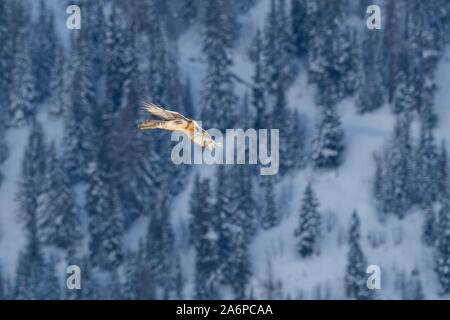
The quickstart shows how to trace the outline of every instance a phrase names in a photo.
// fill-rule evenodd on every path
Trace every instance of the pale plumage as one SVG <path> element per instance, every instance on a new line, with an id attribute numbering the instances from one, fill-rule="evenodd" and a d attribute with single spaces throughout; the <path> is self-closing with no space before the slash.
<path id="1" fill-rule="evenodd" d="M 153 115 L 163 119 L 164 120 L 148 120 L 138 125 L 141 130 L 150 129 L 163 129 L 172 131 L 176 130 L 180 131 L 193 142 L 211 151 L 216 147 L 222 146 L 220 144 L 215 142 L 209 134 L 204 129 L 199 126 L 197 122 L 192 119 L 185 117 L 177 112 L 167 110 L 150 102 L 150 103 L 145 102 L 143 109 Z"/>

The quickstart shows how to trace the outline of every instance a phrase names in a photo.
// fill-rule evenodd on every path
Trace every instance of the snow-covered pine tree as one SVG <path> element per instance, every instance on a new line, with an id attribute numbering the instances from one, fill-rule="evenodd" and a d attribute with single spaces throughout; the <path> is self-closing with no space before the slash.
<path id="1" fill-rule="evenodd" d="M 291 47 L 291 41 L 289 31 L 288 19 L 286 15 L 286 8 L 284 0 L 271 0 L 270 10 L 266 18 L 265 24 L 263 45 L 262 49 L 263 59 L 265 67 L 265 84 L 267 92 L 275 95 L 277 91 L 278 83 L 280 79 L 289 83 L 292 77 L 289 58 L 293 50 Z"/>
<path id="2" fill-rule="evenodd" d="M 48 152 L 42 191 L 38 198 L 36 212 L 40 241 L 45 244 L 54 245 L 61 248 L 67 248 L 81 237 L 81 233 L 75 201 L 75 196 L 71 187 L 70 180 L 62 162 L 57 156 L 54 143 L 52 143 Z"/>
<path id="3" fill-rule="evenodd" d="M 294 124 L 293 128 L 293 132 L 289 142 L 290 148 L 290 155 L 294 160 L 294 168 L 303 168 L 306 166 L 308 159 L 307 153 L 305 151 L 305 132 L 300 119 L 299 113 L 296 108 L 293 113 L 293 120 Z"/>
<path id="4" fill-rule="evenodd" d="M 272 110 L 270 127 L 275 129 L 279 129 L 279 150 L 280 158 L 284 160 L 280 162 L 280 173 L 284 174 L 296 166 L 297 159 L 293 155 L 294 150 L 292 148 L 294 141 L 298 138 L 294 132 L 295 122 L 292 112 L 287 106 L 285 80 L 280 76 L 275 91 L 275 103 Z"/>
<path id="5" fill-rule="evenodd" d="M 13 37 L 10 20 L 12 16 L 10 13 L 10 2 L 0 1 L 0 12 L 3 12 L 0 16 L 0 43 L 2 44 L 0 47 L 0 74 L 2 75 L 0 78 L 0 111 L 5 119 L 3 120 L 7 120 L 5 116 L 9 114 L 9 96 L 10 94 L 9 89 L 11 84 L 13 61 Z"/>
<path id="6" fill-rule="evenodd" d="M 202 120 L 205 126 L 212 128 L 223 129 L 230 128 L 233 124 L 235 120 L 235 113 L 237 100 L 233 91 L 233 76 L 230 69 L 233 63 L 229 52 L 232 45 L 232 37 L 234 18 L 231 14 L 231 2 L 224 0 L 209 1 L 206 5 L 205 30 L 203 49 L 203 53 L 206 58 L 207 69 L 205 78 L 203 80 L 203 99 Z"/>
<path id="7" fill-rule="evenodd" d="M 450 294 L 450 203 L 448 198 L 443 205 L 439 213 L 438 225 L 437 232 L 437 239 L 436 250 L 435 263 L 436 263 L 435 270 L 441 287 L 440 294 Z"/>
<path id="8" fill-rule="evenodd" d="M 198 299 L 212 299 L 218 297 L 218 278 L 217 269 L 219 265 L 218 238 L 218 216 L 213 211 L 213 202 L 209 179 L 205 179 L 201 180 L 198 174 L 195 179 L 190 201 L 190 212 L 192 219 L 190 223 L 190 238 L 196 250 L 195 272 L 195 297 Z"/>
<path id="9" fill-rule="evenodd" d="M 384 101 L 384 94 L 385 88 L 383 82 L 383 76 L 379 67 L 381 63 L 381 34 L 373 30 L 365 30 L 361 50 L 362 63 L 361 86 L 357 100 L 356 105 L 358 112 L 362 114 L 367 112 L 371 112 L 381 107 Z"/>
<path id="10" fill-rule="evenodd" d="M 173 272 L 174 276 L 174 298 L 179 300 L 184 299 L 185 296 L 183 292 L 186 281 L 183 271 L 181 263 L 180 255 L 178 252 L 176 255 L 175 253 L 174 264 L 174 268 Z"/>
<path id="11" fill-rule="evenodd" d="M 274 185 L 274 179 L 271 175 L 264 178 L 264 182 L 263 186 L 264 194 L 264 198 L 260 218 L 260 223 L 262 228 L 266 230 L 276 226 L 280 223 L 280 218 L 276 203 Z"/>
<path id="12" fill-rule="evenodd" d="M 321 215 L 318 210 L 319 202 L 312 188 L 312 184 L 309 182 L 305 190 L 300 211 L 298 228 L 295 230 L 294 235 L 296 239 L 297 250 L 302 257 L 308 257 L 319 252 L 318 244 L 321 236 Z"/>
<path id="13" fill-rule="evenodd" d="M 55 59 L 53 67 L 51 72 L 50 83 L 50 109 L 49 111 L 52 116 L 57 117 L 61 116 L 65 110 L 64 91 L 64 63 L 65 59 L 64 52 L 62 45 L 59 45 L 55 51 Z"/>
<path id="14" fill-rule="evenodd" d="M 45 280 L 41 277 L 44 273 L 45 268 L 44 263 L 44 259 L 40 242 L 38 238 L 35 211 L 30 216 L 26 228 L 26 233 L 27 243 L 24 249 L 19 254 L 18 262 L 16 272 L 14 294 L 14 299 L 20 300 L 43 299 L 43 286 L 45 286 Z"/>
<path id="15" fill-rule="evenodd" d="M 309 27 L 311 23 L 312 17 L 308 15 L 308 2 L 311 0 L 293 0 L 291 3 L 290 18 L 291 26 L 292 40 L 296 55 L 300 57 L 304 56 L 308 49 Z"/>
<path id="16" fill-rule="evenodd" d="M 7 158 L 9 154 L 9 150 L 8 145 L 6 139 L 6 120 L 4 116 L 4 115 L 0 114 L 0 165 L 4 163 L 4 162 Z M 0 170 L 0 186 L 1 186 L 3 178 L 3 174 Z"/>
<path id="17" fill-rule="evenodd" d="M 412 5 L 411 14 L 410 41 L 409 49 L 414 57 L 411 79 L 414 92 L 414 106 L 424 123 L 431 127 L 435 127 L 437 123 L 437 116 L 434 110 L 434 93 L 437 87 L 434 78 L 434 74 L 439 58 L 438 46 L 435 41 L 438 36 L 439 32 L 432 27 L 431 22 L 435 18 L 431 15 L 439 15 L 440 9 L 436 10 L 432 7 L 419 1 L 413 1 Z"/>
<path id="18" fill-rule="evenodd" d="M 110 164 L 112 172 L 114 172 L 114 183 L 118 193 L 120 201 L 124 211 L 122 212 L 125 227 L 129 226 L 139 215 L 151 215 L 154 210 L 154 204 L 153 200 L 156 196 L 156 190 L 161 184 L 157 165 L 158 163 L 157 154 L 152 152 L 153 144 L 145 133 L 137 130 L 134 121 L 137 118 L 136 97 L 130 99 L 130 104 L 118 112 L 114 120 L 114 130 L 111 131 L 108 138 Z"/>
<path id="19" fill-rule="evenodd" d="M 217 177 L 217 198 L 215 209 L 215 214 L 218 214 L 220 219 L 218 244 L 219 248 L 219 258 L 221 278 L 222 283 L 232 287 L 236 298 L 244 298 L 247 284 L 251 274 L 247 251 L 248 237 L 244 228 L 250 221 L 247 221 L 248 217 L 248 212 L 241 206 L 248 198 L 248 194 L 242 192 L 242 186 L 236 183 L 237 179 L 241 179 L 239 166 L 233 166 L 225 169 L 219 165 Z"/>
<path id="20" fill-rule="evenodd" d="M 408 113 L 404 113 L 397 116 L 397 120 L 394 130 L 394 137 L 389 147 L 385 150 L 386 154 L 385 172 L 383 181 L 384 197 L 382 205 L 382 210 L 386 213 L 393 213 L 400 218 L 404 217 L 407 211 L 412 206 L 411 196 L 412 192 L 412 188 L 414 184 L 412 180 L 413 176 L 412 149 L 410 138 L 411 115 Z"/>
<path id="21" fill-rule="evenodd" d="M 318 125 L 316 135 L 313 141 L 313 147 L 312 160 L 314 161 L 314 165 L 319 168 L 336 168 L 342 163 L 342 155 L 344 151 L 344 133 L 342 128 L 340 118 L 336 106 L 329 100 L 330 98 L 329 93 L 325 93 L 326 100 L 322 106 L 320 123 Z"/>
<path id="22" fill-rule="evenodd" d="M 106 70 L 106 98 L 103 115 L 103 119 L 106 127 L 110 126 L 115 113 L 121 105 L 122 92 L 124 73 L 123 59 L 126 45 L 125 42 L 124 31 L 122 27 L 122 19 L 123 15 L 117 4 L 117 1 L 113 1 L 111 5 L 111 11 L 106 22 L 105 58 Z"/>
<path id="23" fill-rule="evenodd" d="M 31 45 L 32 69 L 34 78 L 35 88 L 35 100 L 40 103 L 50 96 L 50 85 L 51 73 L 54 65 L 57 43 L 56 29 L 54 25 L 54 12 L 47 5 L 45 1 L 40 0 L 38 8 L 38 19 L 33 26 L 33 35 Z"/>
<path id="24" fill-rule="evenodd" d="M 393 112 L 397 114 L 405 112 L 410 112 L 414 110 L 415 106 L 415 89 L 413 79 L 413 69 L 412 60 L 413 58 L 411 52 L 404 50 L 398 54 L 399 62 L 396 63 L 396 67 L 398 71 L 394 78 L 396 78 L 395 91 L 393 94 L 393 105 L 392 103 Z"/>
<path id="25" fill-rule="evenodd" d="M 125 254 L 124 263 L 124 281 L 122 291 L 123 299 L 132 300 L 136 300 L 140 297 L 138 296 L 139 292 L 139 271 L 140 263 L 139 258 L 137 252 L 130 251 Z"/>
<path id="26" fill-rule="evenodd" d="M 435 244 L 436 238 L 436 229 L 437 225 L 435 216 L 435 212 L 432 204 L 430 203 L 429 203 L 425 205 L 424 212 L 424 220 L 422 238 L 424 243 L 429 246 L 433 246 Z"/>
<path id="27" fill-rule="evenodd" d="M 351 218 L 349 233 L 349 251 L 347 257 L 347 265 L 345 277 L 345 285 L 347 297 L 361 300 L 372 299 L 372 291 L 367 288 L 366 281 L 366 259 L 363 253 L 359 242 L 360 240 L 360 219 L 356 211 L 354 211 Z"/>
<path id="28" fill-rule="evenodd" d="M 43 268 L 43 274 L 39 275 L 42 279 L 42 287 L 40 292 L 42 299 L 49 300 L 57 300 L 61 298 L 61 290 L 59 285 L 59 281 L 56 270 L 56 264 L 57 262 L 55 256 L 51 256 L 44 261 Z"/>
<path id="29" fill-rule="evenodd" d="M 106 270 L 115 270 L 123 261 L 122 245 L 123 231 L 124 233 L 122 211 L 116 190 L 110 183 L 106 186 L 108 191 L 107 206 L 109 210 L 101 212 L 103 217 L 102 222 L 102 231 L 100 241 L 100 261 L 99 266 Z"/>
<path id="30" fill-rule="evenodd" d="M 170 270 L 172 270 L 172 256 L 174 248 L 174 237 L 170 217 L 170 209 L 167 197 L 164 195 L 162 199 L 158 200 L 159 206 L 157 210 L 155 210 L 150 218 L 146 236 L 146 258 L 155 280 L 157 286 L 163 289 L 163 293 L 168 296 L 173 286 Z"/>
<path id="31" fill-rule="evenodd" d="M 195 111 L 194 102 L 192 94 L 191 81 L 190 77 L 187 77 L 187 78 L 183 87 L 183 95 L 182 97 L 183 109 L 186 113 L 187 117 L 194 118 L 196 114 Z"/>
<path id="32" fill-rule="evenodd" d="M 420 136 L 420 141 L 416 152 L 415 171 L 414 180 L 415 178 L 415 189 L 414 187 L 415 194 L 413 194 L 411 200 L 424 206 L 430 206 L 435 201 L 436 201 L 439 194 L 438 184 L 439 178 L 438 173 L 439 157 L 436 145 L 435 144 L 432 129 L 427 123 L 422 122 Z"/>
<path id="33" fill-rule="evenodd" d="M 255 128 L 258 129 L 266 128 L 267 126 L 266 94 L 265 90 L 264 67 L 262 57 L 262 50 L 263 46 L 261 33 L 258 28 L 255 39 L 255 56 L 253 80 L 252 93 L 252 97 L 251 101 L 252 105 L 256 112 Z"/>
<path id="34" fill-rule="evenodd" d="M 441 201 L 445 201 L 449 196 L 450 189 L 449 170 L 449 165 L 447 153 L 445 140 L 442 140 L 441 145 L 439 156 L 438 163 L 437 173 L 438 181 L 437 180 L 439 193 L 438 199 Z"/>
<path id="35" fill-rule="evenodd" d="M 14 57 L 14 67 L 12 73 L 12 83 L 10 89 L 10 97 L 9 116 L 11 125 L 18 127 L 22 126 L 31 122 L 36 112 L 36 107 L 33 102 L 35 98 L 34 81 L 32 71 L 32 64 L 29 47 L 28 34 L 25 29 L 19 35 L 20 39 L 21 49 L 17 51 Z"/>
<path id="36" fill-rule="evenodd" d="M 189 26 L 194 22 L 198 15 L 198 10 L 199 12 L 197 5 L 198 5 L 197 1 L 193 0 L 181 0 L 180 9 L 180 15 L 185 24 L 185 25 Z"/>
<path id="37" fill-rule="evenodd" d="M 67 109 L 64 113 L 64 147 L 65 163 L 71 179 L 74 183 L 79 181 L 84 178 L 90 162 L 95 160 L 97 147 L 101 142 L 97 139 L 104 136 L 104 125 L 99 113 L 104 112 L 103 108 L 96 108 L 96 93 L 90 71 L 93 66 L 93 62 L 89 55 L 89 48 L 84 37 L 79 37 L 72 41 L 70 57 L 70 66 L 69 77 L 67 87 L 69 91 L 64 93 L 68 104 Z"/>
<path id="38" fill-rule="evenodd" d="M 383 163 L 379 155 L 375 154 L 374 156 L 375 166 L 375 174 L 373 182 L 373 189 L 374 195 L 377 200 L 381 202 L 383 199 L 383 169 L 382 167 Z"/>
<path id="39" fill-rule="evenodd" d="M 407 61 L 404 57 L 400 57 L 399 54 L 403 51 L 404 39 L 404 27 L 398 22 L 404 20 L 400 15 L 406 12 L 405 8 L 401 8 L 404 2 L 392 0 L 387 0 L 384 5 L 384 9 L 386 17 L 385 28 L 390 31 L 383 34 L 383 61 L 385 61 L 384 66 L 384 77 L 388 94 L 388 102 L 393 104 L 397 86 L 397 84 L 405 84 L 401 79 L 402 76 L 398 62 L 403 63 Z"/>
<path id="40" fill-rule="evenodd" d="M 44 135 L 42 127 L 40 123 L 34 120 L 30 133 L 23 157 L 21 174 L 19 182 L 17 198 L 19 204 L 21 221 L 24 221 L 25 225 L 30 228 L 30 223 L 36 223 L 36 210 L 39 197 L 42 191 L 42 187 L 44 183 L 44 178 L 46 159 L 46 148 L 44 140 Z"/>
<path id="41" fill-rule="evenodd" d="M 118 267 L 122 261 L 123 255 L 122 250 L 123 222 L 122 210 L 117 191 L 111 179 L 111 174 L 108 170 L 108 164 L 106 147 L 104 145 L 100 147 L 98 158 L 95 162 L 92 162 L 88 172 L 88 186 L 86 194 L 86 210 L 88 214 L 89 222 L 89 247 L 91 263 L 94 266 L 98 266 L 106 270 L 112 270 Z"/>
<path id="42" fill-rule="evenodd" d="M 245 238 L 245 242 L 249 243 L 252 240 L 256 233 L 258 228 L 257 213 L 257 204 L 253 191 L 254 193 L 252 174 L 252 167 L 245 165 L 239 165 L 236 171 L 238 175 L 241 182 L 239 184 L 240 191 L 239 192 L 240 196 L 238 200 L 240 204 L 239 206 L 241 225 L 242 226 Z"/>
<path id="43" fill-rule="evenodd" d="M 350 28 L 340 22 L 346 19 L 348 10 L 346 2 L 339 1 L 335 1 L 331 3 L 321 1 L 316 4 L 318 8 L 311 8 L 315 22 L 310 28 L 310 32 L 311 37 L 308 42 L 308 57 L 307 55 L 309 80 L 317 84 L 319 88 L 318 95 L 319 105 L 323 99 L 321 96 L 325 94 L 329 96 L 325 99 L 331 99 L 335 104 L 347 95 L 351 95 L 358 86 L 357 75 L 359 68 L 357 65 L 358 53 L 356 42 L 355 32 Z"/>
<path id="44" fill-rule="evenodd" d="M 147 43 L 150 49 L 150 53 L 146 57 L 148 68 L 146 81 L 148 85 L 148 93 L 152 101 L 159 103 L 183 114 L 185 114 L 183 109 L 181 85 L 179 79 L 179 71 L 176 56 L 177 49 L 176 44 L 169 42 L 166 30 L 165 30 L 158 14 L 157 3 L 152 3 L 149 9 L 150 18 L 153 22 L 149 28 Z M 171 142 L 169 137 L 171 133 L 163 131 L 152 132 L 153 140 L 153 152 L 158 155 L 158 164 L 162 170 L 159 172 L 161 180 L 167 183 L 170 194 L 175 194 L 179 192 L 184 181 L 183 178 L 185 171 L 185 166 L 175 166 L 170 159 Z"/>

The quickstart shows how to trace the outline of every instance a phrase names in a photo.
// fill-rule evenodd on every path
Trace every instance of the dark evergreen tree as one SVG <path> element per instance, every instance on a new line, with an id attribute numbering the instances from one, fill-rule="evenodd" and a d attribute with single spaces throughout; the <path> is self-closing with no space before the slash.
<path id="1" fill-rule="evenodd" d="M 121 26 L 122 20 L 121 18 L 123 15 L 120 9 L 117 5 L 117 1 L 113 1 L 111 7 L 111 11 L 106 23 L 105 57 L 106 71 L 106 96 L 105 109 L 103 115 L 103 119 L 106 123 L 106 128 L 111 124 L 114 114 L 121 105 L 122 93 L 122 88 L 124 79 L 124 71 L 123 60 L 125 49 L 124 31 Z"/>
<path id="2" fill-rule="evenodd" d="M 435 268 L 437 275 L 441 288 L 440 294 L 446 294 L 450 293 L 450 207 L 448 199 L 443 205 L 439 213 L 438 227 L 437 233 L 436 258 L 436 266 Z"/>
<path id="3" fill-rule="evenodd" d="M 446 148 L 445 140 L 443 140 L 441 144 L 441 149 L 439 155 L 437 172 L 439 196 L 439 200 L 444 201 L 448 198 L 450 190 L 450 183 L 448 171 L 449 170 L 449 166 Z"/>
<path id="4" fill-rule="evenodd" d="M 139 271 L 140 263 L 138 255 L 136 252 L 127 252 L 125 256 L 124 263 L 124 280 L 122 293 L 123 293 L 123 299 L 136 300 L 140 297 L 138 295 L 139 283 Z"/>
<path id="5" fill-rule="evenodd" d="M 38 203 L 38 199 L 42 192 L 42 188 L 44 183 L 44 178 L 46 157 L 46 147 L 44 141 L 44 135 L 41 124 L 36 121 L 33 124 L 25 150 L 22 162 L 22 168 L 17 197 L 20 209 L 20 218 L 28 228 L 32 227 L 29 223 L 36 223 L 36 211 Z"/>
<path id="6" fill-rule="evenodd" d="M 380 33 L 376 32 L 376 30 L 365 30 L 361 49 L 362 53 L 362 74 L 361 86 L 356 106 L 359 113 L 364 113 L 373 111 L 381 107 L 384 101 L 384 87 L 382 75 L 380 67 L 381 61 L 381 42 Z"/>
<path id="7" fill-rule="evenodd" d="M 253 184 L 251 167 L 244 165 L 239 165 L 235 173 L 237 174 L 236 179 L 240 179 L 239 188 L 239 193 L 240 197 L 238 198 L 240 215 L 239 219 L 244 233 L 245 241 L 247 243 L 251 241 L 256 233 L 258 228 L 257 213 L 257 201 L 254 195 L 254 189 Z"/>
<path id="8" fill-rule="evenodd" d="M 251 275 L 250 264 L 248 260 L 247 244 L 247 240 L 250 234 L 246 235 L 244 228 L 249 222 L 248 211 L 241 207 L 242 203 L 249 199 L 242 192 L 241 186 L 234 182 L 241 177 L 239 167 L 235 166 L 224 169 L 223 166 L 218 166 L 217 193 L 215 211 L 220 217 L 218 242 L 219 248 L 219 261 L 220 265 L 219 270 L 221 274 L 221 282 L 232 287 L 236 298 L 241 299 L 245 297 L 246 285 Z"/>
<path id="9" fill-rule="evenodd" d="M 284 174 L 296 166 L 297 162 L 294 154 L 294 148 L 295 140 L 299 138 L 294 132 L 294 128 L 296 120 L 293 116 L 293 112 L 288 108 L 285 94 L 286 88 L 283 80 L 279 78 L 275 96 L 275 103 L 272 111 L 271 120 L 271 127 L 279 130 L 279 157 L 284 160 L 280 162 L 280 173 Z"/>
<path id="10" fill-rule="evenodd" d="M 98 151 L 97 146 L 104 141 L 99 141 L 99 137 L 105 136 L 104 129 L 101 113 L 105 111 L 101 108 L 96 108 L 96 94 L 90 71 L 93 66 L 93 62 L 88 53 L 89 48 L 84 37 L 80 37 L 72 42 L 70 58 L 71 70 L 68 75 L 69 79 L 68 88 L 69 92 L 64 93 L 68 99 L 67 111 L 64 114 L 64 147 L 65 163 L 72 181 L 77 182 L 84 178 L 90 162 L 95 160 L 95 152 L 92 150 Z"/>
<path id="11" fill-rule="evenodd" d="M 302 257 L 307 257 L 318 251 L 318 244 L 321 234 L 321 216 L 317 209 L 319 204 L 312 187 L 311 183 L 308 183 L 304 193 L 301 210 L 300 211 L 298 228 L 295 230 L 294 235 L 296 238 L 297 246 L 297 250 Z"/>
<path id="12" fill-rule="evenodd" d="M 24 249 L 19 254 L 18 262 L 16 272 L 14 294 L 14 299 L 20 300 L 43 299 L 44 289 L 46 285 L 45 281 L 42 277 L 45 269 L 41 245 L 38 238 L 35 213 L 34 212 L 29 216 L 29 220 L 26 227 L 26 231 L 27 243 Z"/>
<path id="13" fill-rule="evenodd" d="M 197 5 L 199 4 L 194 0 L 182 0 L 180 5 L 180 9 L 181 17 L 185 24 L 189 26 L 190 25 L 194 22 L 198 15 L 198 10 L 199 12 Z"/>
<path id="14" fill-rule="evenodd" d="M 5 120 L 3 116 L 0 116 L 0 165 L 4 163 L 7 158 L 9 154 L 9 150 L 8 145 L 6 139 L 6 125 Z M 1 186 L 3 178 L 3 174 L 0 170 L 0 186 Z"/>
<path id="15" fill-rule="evenodd" d="M 233 18 L 230 14 L 231 12 L 230 1 L 220 0 L 216 0 L 207 2 L 205 25 L 206 29 L 203 48 L 203 52 L 206 58 L 207 68 L 206 75 L 203 81 L 203 101 L 202 120 L 207 127 L 222 129 L 228 128 L 233 124 L 235 116 L 235 105 L 237 101 L 233 91 L 233 82 L 231 70 L 232 62 L 229 50 L 232 44 Z"/>
<path id="16" fill-rule="evenodd" d="M 435 244 L 436 238 L 436 226 L 437 226 L 436 222 L 435 213 L 432 204 L 428 203 L 430 204 L 427 204 L 424 210 L 424 220 L 422 238 L 425 244 L 429 246 L 433 246 Z"/>
<path id="17" fill-rule="evenodd" d="M 262 228 L 267 230 L 279 224 L 280 223 L 280 219 L 275 197 L 274 182 L 274 178 L 270 176 L 266 176 L 264 183 L 264 200 L 261 212 L 260 221 Z"/>
<path id="18" fill-rule="evenodd" d="M 308 42 L 308 66 L 309 80 L 317 84 L 319 88 L 318 97 L 319 105 L 324 98 L 331 101 L 335 104 L 346 96 L 353 94 L 359 85 L 357 76 L 359 69 L 357 64 L 358 56 L 356 41 L 356 34 L 353 28 L 349 28 L 340 22 L 345 20 L 347 16 L 347 12 L 346 3 L 341 1 L 335 1 L 331 3 L 320 1 L 315 5 L 318 7 L 311 6 L 312 16 L 316 22 L 310 26 L 310 33 L 311 37 Z"/>
<path id="19" fill-rule="evenodd" d="M 180 259 L 180 254 L 176 254 L 174 260 L 175 258 L 174 265 L 174 299 L 180 300 L 185 298 L 183 292 L 186 280 L 183 274 L 183 271 Z"/>
<path id="20" fill-rule="evenodd" d="M 278 84 L 280 80 L 289 84 L 292 79 L 291 67 L 289 58 L 292 51 L 289 30 L 288 19 L 286 15 L 285 0 L 271 0 L 271 6 L 265 22 L 264 39 L 262 51 L 265 68 L 265 81 L 267 92 L 270 94 L 276 94 Z"/>
<path id="21" fill-rule="evenodd" d="M 42 288 L 40 293 L 43 299 L 48 300 L 57 300 L 61 298 L 61 292 L 59 284 L 59 280 L 57 276 L 56 269 L 56 260 L 52 255 L 48 260 L 44 262 L 43 268 L 43 272 L 40 276 L 42 279 Z"/>
<path id="22" fill-rule="evenodd" d="M 52 116 L 58 117 L 62 115 L 65 110 L 64 83 L 65 78 L 64 75 L 64 63 L 65 59 L 63 47 L 61 45 L 56 48 L 55 54 L 55 58 L 54 65 L 51 72 L 49 91 L 50 97 L 50 109 L 49 111 Z"/>
<path id="23" fill-rule="evenodd" d="M 407 211 L 412 205 L 411 197 L 414 185 L 412 177 L 413 176 L 412 149 L 410 139 L 410 132 L 411 116 L 407 113 L 398 116 L 394 131 L 394 137 L 385 154 L 385 167 L 383 177 L 383 198 L 381 203 L 383 212 L 388 213 L 393 213 L 401 218 L 404 217 Z"/>
<path id="24" fill-rule="evenodd" d="M 380 156 L 376 155 L 374 157 L 376 169 L 375 171 L 375 175 L 373 185 L 373 190 L 375 198 L 379 201 L 383 201 L 383 191 L 384 193 L 383 184 L 383 176 L 384 178 L 382 164 L 383 164 L 380 158 Z"/>
<path id="25" fill-rule="evenodd" d="M 266 128 L 267 122 L 266 98 L 265 91 L 265 83 L 263 65 L 262 54 L 262 50 L 263 46 L 261 34 L 258 28 L 255 40 L 255 66 L 253 78 L 252 97 L 251 102 L 253 107 L 256 112 L 255 128 L 258 129 Z"/>
<path id="26" fill-rule="evenodd" d="M 188 77 L 186 81 L 184 86 L 183 103 L 183 108 L 186 113 L 188 117 L 194 118 L 196 113 L 195 114 L 195 110 L 194 103 L 192 94 L 191 81 L 189 77 Z"/>
<path id="27" fill-rule="evenodd" d="M 366 259 L 363 253 L 359 242 L 360 240 L 360 220 L 356 211 L 354 211 L 351 218 L 349 233 L 349 251 L 347 257 L 347 265 L 345 277 L 345 285 L 347 297 L 361 300 L 372 299 L 372 292 L 367 288 L 366 281 Z"/>
<path id="28" fill-rule="evenodd" d="M 4 277 L 2 271 L 2 266 L 0 263 L 0 300 L 6 300 L 7 297 L 6 288 Z"/>
<path id="29" fill-rule="evenodd" d="M 122 251 L 123 217 L 117 191 L 111 180 L 110 173 L 107 168 L 107 152 L 104 145 L 98 153 L 101 155 L 97 161 L 92 163 L 89 172 L 88 187 L 86 195 L 86 209 L 89 219 L 89 247 L 91 264 L 107 270 L 112 270 L 118 267 L 122 260 Z"/>
<path id="30" fill-rule="evenodd" d="M 24 29 L 19 35 L 20 39 L 21 49 L 17 51 L 14 57 L 14 67 L 12 71 L 12 82 L 10 90 L 10 104 L 9 108 L 10 122 L 12 126 L 22 126 L 31 122 L 36 112 L 36 107 L 33 102 L 35 97 L 34 82 L 32 72 L 32 65 L 29 48 L 28 35 Z"/>
<path id="31" fill-rule="evenodd" d="M 291 4 L 290 19 L 291 25 L 291 29 L 293 45 L 295 49 L 295 53 L 300 57 L 305 55 L 308 49 L 309 26 L 314 17 L 308 16 L 308 4 L 309 0 L 293 0 Z"/>
<path id="32" fill-rule="evenodd" d="M 38 19 L 34 24 L 33 28 L 34 32 L 33 34 L 31 51 L 32 55 L 32 69 L 34 77 L 35 89 L 36 94 L 34 99 L 38 102 L 41 102 L 45 99 L 50 96 L 50 82 L 52 70 L 55 62 L 55 58 L 57 43 L 56 29 L 54 25 L 54 11 L 47 7 L 45 1 L 40 0 L 38 8 Z"/>
<path id="33" fill-rule="evenodd" d="M 342 128 L 340 118 L 336 106 L 327 101 L 322 107 L 322 113 L 320 122 L 317 128 L 316 136 L 313 141 L 313 148 L 312 159 L 316 167 L 323 168 L 336 168 L 342 163 L 342 155 L 344 151 L 344 133 Z"/>
<path id="34" fill-rule="evenodd" d="M 40 238 L 42 243 L 54 245 L 63 248 L 67 248 L 73 244 L 73 242 L 79 239 L 81 235 L 80 225 L 78 220 L 74 194 L 71 188 L 70 181 L 63 164 L 57 157 L 54 143 L 52 143 L 47 156 L 46 168 L 42 190 L 37 202 L 37 220 Z"/>
<path id="35" fill-rule="evenodd" d="M 172 268 L 172 260 L 174 241 L 174 236 L 170 219 L 170 211 L 168 199 L 164 198 L 159 201 L 159 208 L 154 212 L 150 218 L 149 224 L 146 237 L 146 258 L 155 280 L 156 284 L 163 289 L 164 294 L 167 298 L 170 295 L 173 288 L 172 276 L 171 272 Z"/>
<path id="36" fill-rule="evenodd" d="M 415 164 L 416 194 L 412 195 L 412 201 L 417 202 L 425 206 L 430 206 L 435 200 L 436 202 L 439 193 L 438 184 L 439 177 L 438 176 L 438 166 L 439 156 L 434 141 L 432 130 L 426 123 L 422 123 L 420 138 L 420 140 L 416 154 L 417 159 Z"/>
<path id="37" fill-rule="evenodd" d="M 3 115 L 8 115 L 9 111 L 9 97 L 10 93 L 9 89 L 12 81 L 12 69 L 14 65 L 13 54 L 13 44 L 14 40 L 11 28 L 12 26 L 11 21 L 12 16 L 10 13 L 11 7 L 10 2 L 4 1 L 0 1 L 0 12 L 2 13 L 0 16 L 0 43 L 2 44 L 0 48 L 0 74 L 2 75 L 0 78 L 0 110 Z"/>
<path id="38" fill-rule="evenodd" d="M 213 214 L 213 203 L 209 179 L 200 180 L 199 176 L 196 176 L 190 202 L 190 212 L 192 219 L 190 225 L 190 230 L 191 238 L 196 250 L 195 272 L 195 297 L 198 299 L 212 299 L 218 297 L 218 276 L 217 272 L 219 264 L 218 237 L 218 219 L 216 214 Z"/>

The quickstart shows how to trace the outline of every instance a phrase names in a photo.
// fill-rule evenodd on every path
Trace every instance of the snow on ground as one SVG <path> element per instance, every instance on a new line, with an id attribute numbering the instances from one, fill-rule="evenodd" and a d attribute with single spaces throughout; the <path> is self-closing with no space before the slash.
<path id="1" fill-rule="evenodd" d="M 22 225 L 19 218 L 19 212 L 16 201 L 18 181 L 21 170 L 21 166 L 24 150 L 29 134 L 29 127 L 18 129 L 12 129 L 7 132 L 7 141 L 10 153 L 5 163 L 1 166 L 1 170 L 4 176 L 3 182 L 0 188 L 0 258 L 5 269 L 4 272 L 10 276 L 14 274 L 17 258 L 19 251 L 23 246 L 25 242 Z"/>

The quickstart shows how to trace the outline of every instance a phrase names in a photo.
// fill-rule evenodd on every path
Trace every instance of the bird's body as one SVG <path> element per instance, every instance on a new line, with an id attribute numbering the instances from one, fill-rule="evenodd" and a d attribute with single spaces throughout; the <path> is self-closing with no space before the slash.
<path id="1" fill-rule="evenodd" d="M 198 124 L 195 120 L 185 117 L 177 112 L 167 110 L 159 106 L 157 106 L 152 103 L 144 103 L 144 109 L 151 114 L 161 118 L 164 120 L 148 120 L 138 125 L 139 128 L 143 130 L 148 129 L 163 129 L 173 131 L 180 131 L 192 141 L 197 144 L 212 151 L 216 147 L 220 145 L 214 141 L 208 133 L 202 128 Z"/>

